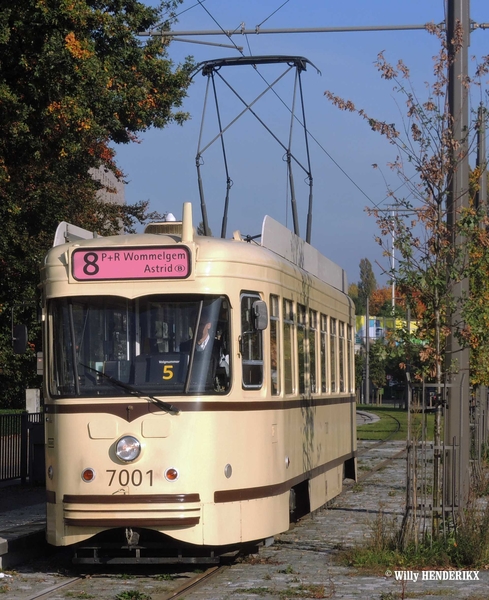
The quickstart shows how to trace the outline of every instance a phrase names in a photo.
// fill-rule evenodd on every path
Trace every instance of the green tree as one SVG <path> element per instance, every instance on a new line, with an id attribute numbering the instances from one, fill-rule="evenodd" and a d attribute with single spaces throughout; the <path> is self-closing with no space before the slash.
<path id="1" fill-rule="evenodd" d="M 204 225 L 203 221 L 200 221 L 197 227 L 197 234 L 201 236 L 203 236 L 205 235 L 204 230 Z M 209 230 L 209 236 L 212 237 L 212 230 Z"/>
<path id="2" fill-rule="evenodd" d="M 387 355 L 386 346 L 383 338 L 380 338 L 371 343 L 369 350 L 369 367 L 370 381 L 374 387 L 374 392 L 375 396 L 373 400 L 377 401 L 379 388 L 380 389 L 384 388 L 386 383 L 386 365 Z"/>
<path id="3" fill-rule="evenodd" d="M 115 159 L 114 144 L 136 142 L 138 134 L 152 127 L 162 128 L 170 122 L 183 123 L 188 116 L 179 110 L 190 82 L 191 60 L 175 68 L 167 56 L 167 42 L 157 37 L 142 39 L 137 33 L 156 27 L 168 30 L 174 18 L 173 13 L 180 0 L 165 1 L 153 9 L 136 0 L 75 0 L 71 2 L 50 0 L 18 0 L 0 9 L 0 221 L 3 227 L 0 242 L 0 365 L 0 400 L 4 406 L 15 406 L 24 387 L 37 384 L 32 367 L 32 352 L 40 349 L 34 320 L 39 265 L 52 240 L 58 221 L 65 220 L 102 234 L 118 232 L 122 224 L 127 231 L 148 217 L 148 201 L 142 201 L 132 206 L 105 205 L 100 202 L 96 194 L 101 185 L 90 176 L 89 169 L 102 167 L 123 178 Z M 13 358 L 11 350 L 10 329 L 12 310 L 15 318 L 29 323 L 31 332 L 31 355 Z"/>
<path id="4" fill-rule="evenodd" d="M 366 308 L 366 302 L 368 298 L 369 300 L 371 295 L 377 288 L 377 282 L 373 271 L 371 262 L 366 258 L 360 260 L 359 269 L 360 267 L 360 279 L 358 283 L 358 293 L 360 314 L 365 314 Z"/>
<path id="5" fill-rule="evenodd" d="M 365 365 L 364 348 L 362 347 L 360 351 L 355 353 L 355 389 L 358 394 L 362 387 L 364 374 Z"/>
<path id="6" fill-rule="evenodd" d="M 352 283 L 351 285 L 350 283 L 348 290 L 348 294 L 353 301 L 355 306 L 355 314 L 358 315 L 362 314 L 361 309 L 361 304 L 359 296 L 358 286 L 356 283 Z"/>

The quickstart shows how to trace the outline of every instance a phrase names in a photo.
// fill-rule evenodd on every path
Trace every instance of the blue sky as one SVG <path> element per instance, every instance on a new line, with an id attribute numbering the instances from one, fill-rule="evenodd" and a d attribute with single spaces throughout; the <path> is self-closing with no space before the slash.
<path id="1" fill-rule="evenodd" d="M 402 98 L 393 91 L 393 84 L 381 79 L 374 65 L 378 52 L 384 51 L 386 58 L 394 63 L 401 58 L 409 66 L 416 91 L 421 98 L 426 98 L 425 82 L 431 80 L 433 57 L 439 48 L 436 38 L 423 31 L 397 31 L 393 32 L 367 32 L 254 35 L 232 37 L 246 55 L 282 54 L 304 56 L 322 71 L 320 75 L 310 66 L 302 76 L 307 125 L 315 140 L 309 141 L 314 189 L 312 244 L 346 270 L 350 282 L 358 281 L 360 260 L 367 257 L 374 266 L 379 284 L 384 285 L 388 279 L 380 273 L 388 264 L 374 238 L 378 231 L 374 218 L 366 215 L 365 206 L 387 203 L 385 178 L 395 189 L 401 184 L 385 165 L 395 158 L 395 150 L 356 115 L 339 111 L 323 96 L 326 89 L 350 100 L 373 116 L 391 123 L 400 123 L 403 113 Z M 263 22 L 261 28 L 293 28 L 376 25 L 419 25 L 432 21 L 439 24 L 445 18 L 443 0 L 290 0 L 284 5 L 285 0 L 205 0 L 202 7 L 194 0 L 184 0 L 174 31 L 235 30 L 243 23 L 248 30 Z M 197 75 L 183 107 L 193 117 L 184 125 L 149 131 L 141 136 L 141 143 L 116 147 L 118 163 L 127 176 L 126 201 L 150 200 L 151 210 L 173 212 L 179 219 L 183 201 L 193 202 L 195 222 L 201 221 L 195 161 L 207 78 Z M 265 213 L 292 228 L 292 220 L 288 199 L 284 151 L 257 122 L 248 115 L 227 131 L 225 140 L 232 187 L 227 232 L 228 238 L 236 228 L 243 234 L 258 235 Z M 214 235 L 220 234 L 226 183 L 220 147 L 215 143 L 204 155 L 202 174 L 209 221 Z M 234 49 L 174 41 L 169 48 L 169 55 L 176 65 L 191 54 L 197 62 L 240 54 Z M 270 93 L 255 105 L 261 118 L 287 143 L 291 115 Z M 223 74 L 248 102 L 266 86 L 252 68 L 235 70 L 230 66 Z M 294 175 L 301 235 L 305 237 L 308 191 L 303 172 L 295 167 Z M 489 54 L 489 30 L 477 30 L 472 33 L 469 55 L 478 57 Z M 242 105 L 221 87 L 218 92 L 224 124 L 242 109 Z M 478 23 L 489 23 L 489 5 L 486 0 L 471 0 L 471 20 Z M 281 83 L 277 93 L 290 106 L 292 101 L 293 77 L 291 72 Z M 211 140 L 217 132 L 213 124 L 214 112 L 209 109 L 203 139 Z M 267 66 L 259 70 L 269 82 L 285 70 L 282 66 Z M 293 150 L 304 158 L 301 130 L 295 127 Z M 223 36 L 195 36 L 191 39 L 224 44 L 231 43 Z M 373 162 L 382 169 L 372 169 Z"/>

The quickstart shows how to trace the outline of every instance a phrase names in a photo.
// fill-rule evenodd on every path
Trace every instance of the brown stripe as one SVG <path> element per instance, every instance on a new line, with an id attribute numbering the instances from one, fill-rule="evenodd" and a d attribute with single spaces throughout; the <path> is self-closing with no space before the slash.
<path id="1" fill-rule="evenodd" d="M 151 495 L 153 494 L 131 495 L 118 494 L 110 495 L 63 495 L 63 502 L 73 504 L 152 504 L 175 503 L 193 503 L 200 502 L 200 497 L 197 492 L 192 494 L 169 494 Z"/>
<path id="2" fill-rule="evenodd" d="M 283 482 L 260 487 L 217 491 L 214 494 L 214 503 L 221 503 L 257 499 L 279 495 L 288 492 L 291 488 L 308 479 L 312 479 L 324 473 L 341 465 L 348 459 L 356 456 L 356 452 L 353 452 L 323 464 L 298 476 Z"/>
<path id="3" fill-rule="evenodd" d="M 356 399 L 352 396 L 347 397 L 317 398 L 286 400 L 250 401 L 221 402 L 217 401 L 205 401 L 193 402 L 172 400 L 178 409 L 182 412 L 233 412 L 270 411 L 312 408 L 344 404 L 354 404 Z M 51 414 L 111 414 L 129 422 L 148 414 L 162 412 L 157 406 L 151 403 L 121 403 L 119 398 L 112 403 L 79 404 L 77 400 L 69 404 L 46 404 L 44 408 L 45 412 Z"/>
<path id="4" fill-rule="evenodd" d="M 55 504 L 56 502 L 56 494 L 54 491 L 46 490 L 46 502 L 49 503 Z"/>
<path id="5" fill-rule="evenodd" d="M 119 518 L 115 519 L 106 518 L 94 519 L 64 518 L 65 525 L 80 527 L 156 527 L 179 526 L 185 526 L 198 525 L 200 521 L 200 517 L 185 517 L 183 518 L 146 518 L 136 519 L 132 518 L 124 519 Z"/>

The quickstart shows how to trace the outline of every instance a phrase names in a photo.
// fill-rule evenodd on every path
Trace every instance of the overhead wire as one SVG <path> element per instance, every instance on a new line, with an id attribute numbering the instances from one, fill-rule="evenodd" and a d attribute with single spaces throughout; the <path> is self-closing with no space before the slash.
<path id="1" fill-rule="evenodd" d="M 256 29 L 258 29 L 264 23 L 268 20 L 289 2 L 291 0 L 286 0 L 285 2 L 274 11 L 265 19 L 260 23 L 256 25 Z"/>
<path id="2" fill-rule="evenodd" d="M 224 29 L 205 6 L 204 6 L 202 2 L 206 0 L 197 0 L 198 3 L 204 10 L 217 26 L 231 42 L 242 56 L 244 56 L 243 50 L 239 48 L 232 38 Z M 233 31 L 237 31 L 238 28 L 237 28 Z"/>
<path id="3" fill-rule="evenodd" d="M 177 18 L 181 15 L 191 10 L 196 7 L 200 4 L 199 0 L 197 3 L 183 10 L 175 15 L 175 18 Z M 201 0 L 204 1 L 206 0 Z"/>
<path id="4" fill-rule="evenodd" d="M 392 197 L 392 193 L 388 194 L 380 201 L 376 203 L 353 179 L 340 165 L 309 130 L 301 122 L 297 115 L 293 115 L 296 120 L 304 127 L 306 132 L 317 145 L 338 169 L 371 204 L 374 209 L 381 209 L 381 206 L 384 202 Z M 198 3 L 205 11 L 218 27 L 228 38 L 242 56 L 245 56 L 243 50 L 239 48 L 225 30 L 207 8 L 203 4 L 204 0 L 197 0 Z M 287 0 L 275 10 L 269 16 L 256 26 L 257 29 L 287 4 L 291 0 Z M 290 107 L 287 104 L 280 96 L 275 89 L 272 88 L 271 91 L 289 112 L 292 112 Z M 269 83 L 255 65 L 254 69 L 268 87 Z M 250 56 L 253 56 L 249 42 L 248 35 L 245 35 Z M 405 182 L 393 191 L 395 192 L 405 185 Z M 188 9 L 196 7 L 197 3 Z M 237 31 L 237 27 L 234 31 Z"/>

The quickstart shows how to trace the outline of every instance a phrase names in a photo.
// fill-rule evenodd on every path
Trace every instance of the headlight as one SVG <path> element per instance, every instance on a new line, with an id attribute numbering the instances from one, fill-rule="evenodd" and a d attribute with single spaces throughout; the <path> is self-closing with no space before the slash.
<path id="1" fill-rule="evenodd" d="M 116 454 L 119 459 L 126 462 L 130 462 L 135 460 L 139 456 L 141 449 L 141 445 L 139 441 L 132 436 L 124 436 L 117 442 L 116 447 Z"/>

